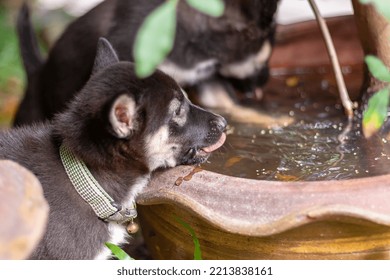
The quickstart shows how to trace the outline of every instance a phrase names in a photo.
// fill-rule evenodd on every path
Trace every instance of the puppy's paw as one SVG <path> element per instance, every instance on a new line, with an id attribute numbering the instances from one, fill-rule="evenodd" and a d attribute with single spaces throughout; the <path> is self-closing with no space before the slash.
<path id="1" fill-rule="evenodd" d="M 232 121 L 237 122 L 244 123 L 248 123 L 262 125 L 266 126 L 270 128 L 275 127 L 287 126 L 293 123 L 294 119 L 289 116 L 283 116 L 275 117 L 268 114 L 252 108 L 250 108 L 235 104 L 234 106 L 230 108 L 226 113 Z"/>
<path id="2" fill-rule="evenodd" d="M 222 81 L 216 80 L 211 80 L 204 82 L 197 87 L 196 101 L 200 106 L 212 109 L 230 110 L 230 108 L 234 107 L 237 101 L 234 99 L 236 99 L 233 95 L 233 90 L 229 90 L 226 85 Z"/>
<path id="3" fill-rule="evenodd" d="M 218 80 L 212 80 L 203 83 L 198 87 L 196 95 L 196 102 L 200 105 L 212 109 L 217 112 L 228 117 L 231 121 L 235 122 L 256 124 L 271 127 L 277 127 L 286 126 L 292 123 L 295 120 L 289 116 L 283 116 L 275 117 L 265 112 L 252 108 L 243 106 L 238 104 L 236 99 L 232 93 L 235 89 L 229 88 L 229 84 Z M 256 91 L 256 96 L 253 98 L 258 100 L 262 99 L 263 93 L 259 87 Z"/>

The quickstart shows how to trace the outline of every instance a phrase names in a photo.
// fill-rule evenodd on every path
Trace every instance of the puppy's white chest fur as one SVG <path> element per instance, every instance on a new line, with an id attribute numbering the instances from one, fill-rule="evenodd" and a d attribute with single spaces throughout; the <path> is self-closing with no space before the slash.
<path id="1" fill-rule="evenodd" d="M 118 246 L 128 242 L 127 238 L 129 237 L 125 227 L 124 225 L 117 224 L 113 222 L 110 222 L 108 226 L 108 227 L 110 238 L 106 241 L 113 244 L 118 245 Z M 93 258 L 96 260 L 106 260 L 112 255 L 110 250 L 103 244 L 101 249 L 100 249 L 98 254 Z"/>
<path id="2" fill-rule="evenodd" d="M 114 222 L 110 222 L 108 225 L 109 236 L 109 240 L 105 241 L 119 246 L 128 242 L 131 237 L 127 232 L 125 225 L 118 224 Z M 137 180 L 137 182 L 132 186 L 130 191 L 127 197 L 122 204 L 123 207 L 131 207 L 131 205 L 137 196 L 149 182 L 150 176 L 148 175 Z M 103 243 L 102 246 L 94 258 L 96 260 L 105 260 L 112 256 L 111 251 Z"/>

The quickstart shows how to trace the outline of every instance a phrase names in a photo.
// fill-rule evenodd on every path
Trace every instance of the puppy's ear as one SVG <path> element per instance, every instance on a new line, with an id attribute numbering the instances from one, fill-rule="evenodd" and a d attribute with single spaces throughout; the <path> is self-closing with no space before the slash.
<path id="1" fill-rule="evenodd" d="M 111 65 L 119 62 L 118 56 L 112 46 L 107 39 L 103 38 L 99 38 L 96 55 L 93 67 L 92 74 L 94 74 L 99 71 Z"/>
<path id="2" fill-rule="evenodd" d="M 109 119 L 115 136 L 119 138 L 125 138 L 129 137 L 136 128 L 136 104 L 133 98 L 127 94 L 123 94 L 118 97 L 114 101 L 110 111 Z"/>

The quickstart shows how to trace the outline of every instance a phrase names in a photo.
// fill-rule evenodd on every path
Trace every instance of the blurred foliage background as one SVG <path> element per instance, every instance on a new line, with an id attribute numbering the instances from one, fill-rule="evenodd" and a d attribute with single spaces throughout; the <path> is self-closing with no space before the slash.
<path id="1" fill-rule="evenodd" d="M 0 127 L 7 127 L 12 119 L 13 115 L 23 91 L 23 87 L 25 80 L 24 72 L 19 54 L 18 41 L 15 29 L 15 14 L 16 9 L 14 4 L 10 5 L 10 1 L 0 1 Z"/>
<path id="2" fill-rule="evenodd" d="M 10 126 L 16 109 L 23 94 L 26 79 L 21 59 L 20 58 L 18 40 L 16 32 L 16 19 L 19 8 L 23 2 L 22 0 L 0 0 L 0 128 L 4 129 Z M 33 25 L 36 30 L 36 33 L 41 46 L 42 53 L 45 55 L 49 48 L 70 21 L 100 0 L 78 1 L 84 4 L 82 8 L 67 0 L 68 6 L 64 5 L 64 1 L 58 0 L 33 0 L 26 1 L 30 8 Z M 87 5 L 86 6 L 86 2 L 91 2 Z"/>

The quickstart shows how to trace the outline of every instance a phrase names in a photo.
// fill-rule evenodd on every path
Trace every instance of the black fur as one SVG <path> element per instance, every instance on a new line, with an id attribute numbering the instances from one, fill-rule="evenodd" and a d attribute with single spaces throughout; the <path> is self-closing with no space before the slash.
<path id="1" fill-rule="evenodd" d="M 69 181 L 59 156 L 59 146 L 63 143 L 78 157 L 84 161 L 94 176 L 115 201 L 122 204 L 138 179 L 148 177 L 155 168 L 173 167 L 164 163 L 151 167 L 151 161 L 156 156 L 148 154 L 148 137 L 155 134 L 163 127 L 169 127 L 169 143 L 176 143 L 175 164 L 190 164 L 202 162 L 207 159 L 208 154 L 201 153 L 202 148 L 212 145 L 220 139 L 227 122 L 222 117 L 205 111 L 191 104 L 184 96 L 182 91 L 173 79 L 159 71 L 146 79 L 140 80 L 135 77 L 133 64 L 129 62 L 118 62 L 112 48 L 106 40 L 100 39 L 95 66 L 95 73 L 84 87 L 69 104 L 68 108 L 63 113 L 56 115 L 53 121 L 3 132 L 0 136 L 0 158 L 14 160 L 33 172 L 39 179 L 50 207 L 49 220 L 45 235 L 35 251 L 31 254 L 31 259 L 90 259 L 95 257 L 109 239 L 108 223 L 98 219 L 90 206 L 83 201 Z M 125 137 L 118 137 L 109 115 L 118 96 L 126 96 L 135 101 L 136 111 L 130 124 L 132 131 Z M 186 114 L 186 123 L 180 126 L 174 121 L 177 114 Z M 177 99 L 180 104 L 176 112 L 169 112 L 170 103 Z"/>
<path id="2" fill-rule="evenodd" d="M 25 97 L 27 101 L 23 101 L 14 120 L 14 125 L 19 125 L 52 118 L 55 113 L 62 111 L 75 92 L 79 91 L 89 78 L 93 64 L 97 41 L 99 37 L 107 37 L 116 49 L 120 60 L 133 61 L 132 50 L 136 34 L 145 17 L 165 0 L 106 0 L 95 8 L 72 23 L 58 40 L 51 51 L 46 62 L 41 68 L 37 77 L 28 86 Z M 212 75 L 219 79 L 227 79 L 218 74 L 219 66 L 241 61 L 247 57 L 258 52 L 266 39 L 273 43 L 275 26 L 273 19 L 277 6 L 278 0 L 225 0 L 226 6 L 225 14 L 219 18 L 211 18 L 189 7 L 186 1 L 180 1 L 178 9 L 177 30 L 173 51 L 169 55 L 168 60 L 185 69 L 193 68 L 197 63 L 211 59 L 215 59 L 215 64 L 210 66 L 205 82 Z M 264 70 L 255 71 L 247 78 L 251 80 L 250 84 L 235 82 L 236 89 L 243 92 L 253 92 L 255 87 L 261 86 L 266 80 L 268 68 L 265 61 Z M 20 32 L 22 53 L 28 53 L 30 36 L 26 36 Z M 203 83 L 199 81 L 182 81 L 181 86 Z M 19 22 L 19 30 L 25 25 L 29 18 L 24 16 L 24 23 Z M 33 51 L 30 56 L 36 56 Z M 174 76 L 175 73 L 167 73 Z"/>
<path id="3" fill-rule="evenodd" d="M 24 4 L 19 13 L 17 21 L 17 29 L 19 40 L 20 51 L 27 77 L 27 85 L 24 96 L 15 117 L 15 122 L 18 123 L 18 120 L 29 120 L 25 123 L 32 123 L 39 120 L 45 120 L 46 118 L 44 114 L 42 96 L 40 90 L 41 84 L 40 80 L 42 76 L 42 68 L 44 64 L 44 61 L 39 51 L 39 48 L 35 34 L 30 22 L 29 10 L 26 4 Z"/>

